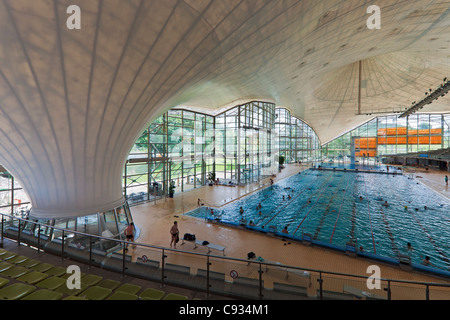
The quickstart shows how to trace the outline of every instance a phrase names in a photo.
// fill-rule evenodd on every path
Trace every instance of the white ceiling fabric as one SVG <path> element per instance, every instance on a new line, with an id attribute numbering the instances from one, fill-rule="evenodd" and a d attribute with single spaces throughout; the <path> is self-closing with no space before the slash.
<path id="1" fill-rule="evenodd" d="M 106 0 L 0 0 L 0 161 L 24 185 L 32 203 L 34 215 L 42 217 L 72 217 L 107 210 L 123 203 L 121 180 L 124 162 L 135 140 L 147 124 L 172 107 L 187 106 L 212 113 L 234 102 L 254 99 L 271 101 L 286 108 L 312 126 L 324 143 L 370 119 L 371 115 L 356 115 L 403 108 L 422 98 L 427 88 L 436 88 L 449 73 L 450 2 L 429 0 L 409 1 L 378 0 L 382 21 L 381 30 L 369 30 L 366 25 L 369 1 L 341 0 Z M 69 30 L 66 25 L 68 5 L 78 5 L 81 10 L 81 30 Z M 448 98 L 444 97 L 424 111 L 440 112 L 449 110 Z"/>

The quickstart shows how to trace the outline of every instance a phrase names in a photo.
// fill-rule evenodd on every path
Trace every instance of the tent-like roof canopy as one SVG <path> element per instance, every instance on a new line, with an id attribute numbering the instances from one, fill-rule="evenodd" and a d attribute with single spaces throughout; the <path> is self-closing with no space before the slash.
<path id="1" fill-rule="evenodd" d="M 324 143 L 370 119 L 369 113 L 404 110 L 413 101 L 421 99 L 429 88 L 436 88 L 450 72 L 450 2 L 430 0 L 407 1 L 379 0 L 376 4 L 381 8 L 381 29 L 370 30 L 365 23 L 369 18 L 367 1 L 348 0 L 118 0 L 1 0 L 0 5 L 0 162 L 25 185 L 36 216 L 77 216 L 109 209 L 122 203 L 121 174 L 126 156 L 145 125 L 172 107 L 187 106 L 213 113 L 227 105 L 247 100 L 267 100 L 286 108 L 312 126 Z M 80 7 L 81 29 L 68 29 L 66 22 L 74 15 L 66 10 L 72 4 Z M 448 98 L 444 97 L 422 111 L 443 112 L 450 110 Z"/>

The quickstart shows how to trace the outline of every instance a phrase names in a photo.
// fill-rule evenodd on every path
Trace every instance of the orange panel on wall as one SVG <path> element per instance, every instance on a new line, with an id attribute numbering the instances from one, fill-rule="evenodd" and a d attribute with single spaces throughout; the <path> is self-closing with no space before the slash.
<path id="1" fill-rule="evenodd" d="M 442 129 L 427 129 L 413 130 L 409 130 L 408 131 L 406 127 L 398 127 L 400 128 L 395 128 L 379 129 L 378 132 L 378 136 L 380 137 L 384 137 L 400 135 L 406 135 L 406 134 L 414 136 L 415 135 L 442 135 Z"/>
<path id="2" fill-rule="evenodd" d="M 355 139 L 355 147 L 361 149 L 376 149 L 377 145 L 377 138 L 373 138 L 373 137 L 371 138 L 365 138 Z"/>

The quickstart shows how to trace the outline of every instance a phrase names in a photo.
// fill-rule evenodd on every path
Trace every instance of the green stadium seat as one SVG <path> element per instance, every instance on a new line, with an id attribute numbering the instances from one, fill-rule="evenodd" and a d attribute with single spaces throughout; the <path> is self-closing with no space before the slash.
<path id="1" fill-rule="evenodd" d="M 0 273 L 0 276 L 4 276 L 15 279 L 31 271 L 27 268 L 21 267 L 12 267 Z"/>
<path id="2" fill-rule="evenodd" d="M 0 288 L 4 287 L 6 285 L 11 281 L 5 278 L 0 277 Z"/>
<path id="3" fill-rule="evenodd" d="M 88 299 L 77 296 L 69 296 L 63 299 L 64 300 L 88 300 Z"/>
<path id="4" fill-rule="evenodd" d="M 0 259 L 4 261 L 6 261 L 13 258 L 14 257 L 18 255 L 16 254 L 8 251 L 6 252 L 5 252 L 0 255 Z"/>
<path id="5" fill-rule="evenodd" d="M 141 293 L 139 295 L 140 298 L 148 298 L 154 300 L 158 300 L 162 299 L 165 295 L 165 292 L 155 289 L 150 288 L 146 289 Z"/>
<path id="6" fill-rule="evenodd" d="M 61 286 L 66 285 L 66 280 L 58 277 L 52 276 L 51 276 L 35 284 L 37 287 L 46 289 L 51 290 L 55 290 Z"/>
<path id="7" fill-rule="evenodd" d="M 173 293 L 169 293 L 168 295 L 163 298 L 163 300 L 188 300 L 188 297 L 183 295 Z"/>
<path id="8" fill-rule="evenodd" d="M 107 279 L 105 279 L 103 280 L 96 285 L 102 287 L 107 288 L 113 290 L 117 289 L 120 285 L 121 283 L 118 281 Z"/>
<path id="9" fill-rule="evenodd" d="M 18 264 L 26 261 L 27 259 L 28 261 L 28 258 L 24 256 L 20 255 L 15 255 L 17 256 L 11 257 L 13 258 L 6 260 L 10 263 Z"/>
<path id="10" fill-rule="evenodd" d="M 130 284 L 123 284 L 123 285 L 116 289 L 115 291 L 118 292 L 125 292 L 131 294 L 137 294 L 142 288 L 141 286 Z"/>
<path id="11" fill-rule="evenodd" d="M 17 278 L 17 280 L 28 284 L 35 284 L 47 278 L 48 276 L 47 274 L 35 271 L 34 271 L 27 273 Z"/>
<path id="12" fill-rule="evenodd" d="M 94 274 L 90 274 L 86 275 L 81 278 L 81 282 L 87 285 L 88 286 L 94 286 L 98 284 L 103 278 L 102 276 L 92 275 Z"/>
<path id="13" fill-rule="evenodd" d="M 78 296 L 89 299 L 90 300 L 103 300 L 107 298 L 108 296 L 112 294 L 112 290 L 105 288 L 97 286 L 93 286 L 88 288 L 84 291 L 78 295 Z"/>
<path id="14" fill-rule="evenodd" d="M 120 292 L 115 292 L 105 300 L 116 300 L 120 301 L 131 300 L 137 300 L 140 298 L 136 295 L 118 291 Z"/>
<path id="15" fill-rule="evenodd" d="M 22 300 L 49 300 L 47 301 L 54 300 L 59 300 L 64 296 L 62 295 L 64 294 L 53 291 L 45 289 L 41 289 L 30 294 L 21 299 Z"/>
<path id="16" fill-rule="evenodd" d="M 15 283 L 13 284 L 5 287 L 1 289 L 0 290 L 0 300 L 18 300 L 35 291 L 36 287 L 27 284 L 21 283 Z"/>
<path id="17" fill-rule="evenodd" d="M 66 274 L 67 274 L 67 269 L 62 267 L 61 267 L 56 266 L 44 272 L 50 276 L 60 277 Z"/>
<path id="18" fill-rule="evenodd" d="M 54 267 L 54 265 L 47 263 L 41 263 L 39 264 L 34 266 L 29 269 L 31 270 L 44 273 L 44 272 L 49 270 Z"/>
<path id="19" fill-rule="evenodd" d="M 4 271 L 13 267 L 14 267 L 14 265 L 7 262 L 1 261 L 0 264 L 0 273 Z"/>
<path id="20" fill-rule="evenodd" d="M 28 259 L 26 260 L 16 264 L 18 266 L 24 267 L 26 268 L 30 268 L 35 266 L 39 264 L 40 264 L 40 262 L 36 260 L 32 259 Z"/>
<path id="21" fill-rule="evenodd" d="M 71 296 L 71 295 L 75 296 L 78 295 L 88 288 L 88 286 L 84 284 L 81 283 L 80 289 L 69 289 L 67 285 L 63 285 L 54 290 L 57 292 L 63 293 L 63 294 Z"/>

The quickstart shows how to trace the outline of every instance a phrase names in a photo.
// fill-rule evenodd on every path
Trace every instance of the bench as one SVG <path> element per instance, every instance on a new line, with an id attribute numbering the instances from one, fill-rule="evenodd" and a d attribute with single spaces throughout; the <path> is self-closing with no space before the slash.
<path id="1" fill-rule="evenodd" d="M 166 263 L 165 265 L 165 269 L 169 271 L 172 271 L 185 274 L 190 275 L 190 267 L 186 266 L 173 264 L 169 263 Z"/>
<path id="2" fill-rule="evenodd" d="M 266 269 L 265 271 L 268 272 L 270 266 L 275 268 L 286 272 L 286 280 L 289 276 L 289 274 L 294 274 L 309 280 L 309 285 L 311 285 L 311 276 L 310 272 L 301 270 L 302 269 L 297 269 L 281 266 L 281 262 L 275 262 L 267 260 L 264 260 L 264 259 L 260 257 L 259 258 L 253 257 L 255 258 L 251 258 L 248 260 L 254 260 L 257 262 L 265 263 Z M 247 264 L 250 265 L 251 261 Z"/>
<path id="3" fill-rule="evenodd" d="M 216 280 L 225 281 L 225 274 L 223 273 L 213 271 L 209 271 L 209 278 L 212 280 Z M 197 272 L 197 276 L 202 277 L 207 277 L 208 273 L 208 271 L 204 269 L 198 269 Z"/>
<path id="4" fill-rule="evenodd" d="M 234 278 L 233 283 L 236 284 L 243 285 L 251 287 L 259 287 L 260 285 L 261 284 L 264 288 L 264 279 L 263 281 L 262 279 L 260 284 L 260 280 L 255 278 L 241 277 L 239 277 L 235 279 Z"/>
<path id="5" fill-rule="evenodd" d="M 182 241 L 181 245 L 182 245 L 186 242 L 190 242 L 194 243 L 194 249 L 195 249 L 199 246 L 197 245 L 203 246 L 208 248 L 208 255 L 211 251 L 211 249 L 213 249 L 218 251 L 222 251 L 224 257 L 225 255 L 225 251 L 226 247 L 210 243 L 203 245 L 204 241 L 200 240 L 187 240 L 183 238 L 182 237 Z"/>
<path id="6" fill-rule="evenodd" d="M 147 259 L 145 261 L 142 257 L 138 257 L 136 261 L 136 264 L 141 265 L 143 265 L 154 268 L 159 268 L 160 263 L 161 262 Z"/>
<path id="7" fill-rule="evenodd" d="M 307 292 L 307 288 L 288 284 L 275 282 L 273 284 L 273 291 L 278 292 L 280 292 L 294 295 L 298 295 L 306 297 L 308 296 Z"/>

